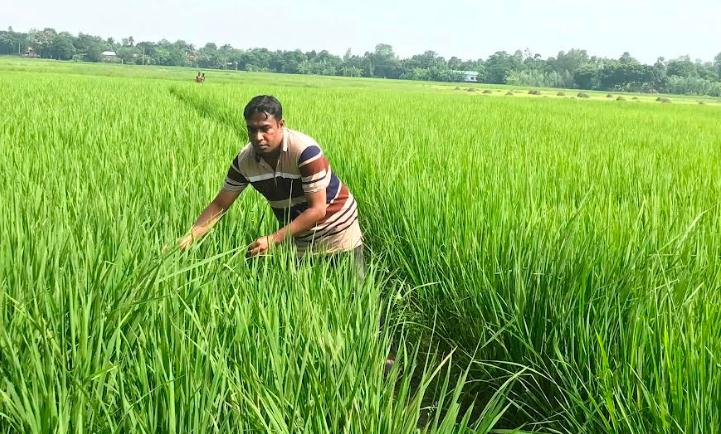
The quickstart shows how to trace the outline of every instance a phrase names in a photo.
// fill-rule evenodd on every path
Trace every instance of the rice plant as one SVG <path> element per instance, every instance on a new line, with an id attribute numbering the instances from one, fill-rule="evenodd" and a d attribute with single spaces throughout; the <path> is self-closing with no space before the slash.
<path id="1" fill-rule="evenodd" d="M 183 75 L 194 71 L 1 61 L 0 144 L 4 165 L 0 194 L 0 432 L 486 432 L 505 429 L 546 432 L 717 433 L 721 424 L 721 328 L 721 182 L 716 174 L 721 160 L 719 108 L 711 105 L 614 104 L 566 99 L 482 98 L 470 93 L 442 92 L 417 84 L 259 74 L 225 74 L 198 87 Z M 368 278 L 361 282 L 345 267 L 308 266 L 285 246 L 258 261 L 245 261 L 245 245 L 274 226 L 270 210 L 258 195 L 247 191 L 213 232 L 189 252 L 162 249 L 181 235 L 221 185 L 228 162 L 245 141 L 241 109 L 250 96 L 274 93 L 283 102 L 289 126 L 314 136 L 324 147 L 336 171 L 355 193 L 372 262 Z M 393 372 L 385 376 L 382 364 L 391 345 L 400 347 Z M 378 332 L 380 315 L 387 315 L 386 327 Z"/>

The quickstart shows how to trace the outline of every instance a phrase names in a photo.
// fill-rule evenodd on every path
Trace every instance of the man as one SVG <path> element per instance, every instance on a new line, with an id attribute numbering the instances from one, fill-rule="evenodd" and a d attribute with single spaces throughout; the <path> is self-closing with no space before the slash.
<path id="1" fill-rule="evenodd" d="M 309 136 L 286 128 L 280 103 L 274 96 L 260 95 L 251 99 L 244 109 L 249 141 L 232 160 L 221 190 L 200 215 L 187 235 L 179 239 L 180 249 L 187 249 L 193 241 L 207 233 L 229 208 L 250 183 L 269 203 L 281 226 L 276 232 L 256 239 L 248 248 L 248 256 L 264 255 L 270 248 L 292 237 L 300 254 L 317 253 L 328 256 L 333 260 L 341 255 L 350 255 L 359 277 L 363 278 L 365 273 L 362 236 L 358 221 L 357 205 L 350 191 L 336 176 L 317 142 Z M 393 346 L 385 362 L 385 373 L 389 372 L 393 364 L 395 350 Z M 386 320 L 382 315 L 380 328 Z"/>
<path id="2" fill-rule="evenodd" d="M 358 222 L 357 205 L 351 193 L 332 171 L 329 163 L 317 142 L 309 136 L 286 128 L 280 102 L 273 96 L 261 95 L 253 98 L 245 107 L 244 114 L 248 132 L 249 142 L 233 159 L 220 192 L 198 217 L 188 234 L 179 240 L 180 249 L 186 249 L 197 239 L 207 233 L 229 208 L 249 184 L 265 197 L 282 227 L 275 232 L 256 239 L 248 248 L 248 256 L 263 255 L 274 246 L 292 237 L 300 254 L 313 253 L 334 256 L 348 252 L 354 259 L 362 273 L 363 257 L 362 234 Z"/>

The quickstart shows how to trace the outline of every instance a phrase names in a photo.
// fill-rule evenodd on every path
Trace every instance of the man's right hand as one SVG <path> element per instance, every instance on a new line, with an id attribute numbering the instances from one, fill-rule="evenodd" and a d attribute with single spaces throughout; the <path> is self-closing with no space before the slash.
<path id="1" fill-rule="evenodd" d="M 181 252 L 187 250 L 192 244 L 194 240 L 190 234 L 189 234 L 177 239 L 177 244 Z M 161 253 L 166 254 L 171 251 L 171 247 L 167 244 L 163 244 L 161 248 Z"/>
<path id="2" fill-rule="evenodd" d="M 211 202 L 203 211 L 191 228 L 190 232 L 177 240 L 180 251 L 185 251 L 193 244 L 194 240 L 203 237 L 217 222 L 222 216 L 226 210 L 230 207 L 240 194 L 240 191 L 235 191 L 221 190 Z"/>
<path id="3" fill-rule="evenodd" d="M 192 244 L 194 240 L 192 234 L 188 234 L 178 239 L 178 245 L 181 251 L 184 251 L 188 249 Z"/>

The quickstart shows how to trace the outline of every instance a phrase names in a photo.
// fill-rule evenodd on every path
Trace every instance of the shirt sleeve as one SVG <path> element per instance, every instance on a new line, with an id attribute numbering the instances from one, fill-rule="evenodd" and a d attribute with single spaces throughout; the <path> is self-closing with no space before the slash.
<path id="1" fill-rule="evenodd" d="M 298 167 L 301 175 L 302 187 L 304 193 L 314 193 L 327 188 L 330 182 L 331 174 L 329 163 L 318 145 L 310 145 L 303 150 L 298 160 Z"/>
<path id="2" fill-rule="evenodd" d="M 221 189 L 236 192 L 241 192 L 248 186 L 249 182 L 247 178 L 241 173 L 240 168 L 240 153 L 232 161 L 228 170 L 225 180 Z"/>

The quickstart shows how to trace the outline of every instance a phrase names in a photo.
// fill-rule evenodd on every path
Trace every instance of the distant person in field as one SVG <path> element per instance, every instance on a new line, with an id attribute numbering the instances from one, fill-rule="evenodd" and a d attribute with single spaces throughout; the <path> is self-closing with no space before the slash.
<path id="1" fill-rule="evenodd" d="M 205 81 L 205 79 L 204 72 L 201 76 L 201 72 L 198 72 L 195 78 L 195 81 L 199 83 L 201 83 Z"/>
<path id="2" fill-rule="evenodd" d="M 364 266 L 362 234 L 358 221 L 357 204 L 347 186 L 343 184 L 333 171 L 319 144 L 311 137 L 285 127 L 281 104 L 274 96 L 261 95 L 251 99 L 244 109 L 249 141 L 232 160 L 222 187 L 217 195 L 202 212 L 187 235 L 179 240 L 180 249 L 185 249 L 210 230 L 235 201 L 249 184 L 267 200 L 280 224 L 280 230 L 257 238 L 248 248 L 247 255 L 252 257 L 265 254 L 275 246 L 291 238 L 300 254 L 315 253 L 335 258 L 341 255 L 349 255 L 362 275 Z"/>
<path id="3" fill-rule="evenodd" d="M 202 73 L 201 76 L 201 82 L 205 82 L 206 79 L 205 74 L 206 73 Z"/>

